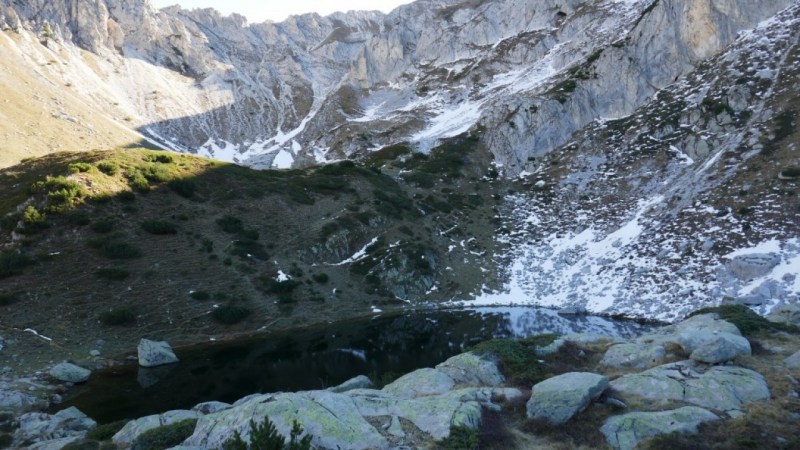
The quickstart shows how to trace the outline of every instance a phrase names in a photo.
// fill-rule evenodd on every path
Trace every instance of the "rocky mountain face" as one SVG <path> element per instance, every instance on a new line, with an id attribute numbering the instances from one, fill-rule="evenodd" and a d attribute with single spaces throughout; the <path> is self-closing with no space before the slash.
<path id="1" fill-rule="evenodd" d="M 498 239 L 509 250 L 492 255 L 504 271 L 505 289 L 473 293 L 484 303 L 526 302 L 673 320 L 698 304 L 718 302 L 725 297 L 767 310 L 784 303 L 796 303 L 800 288 L 797 232 L 796 165 L 798 2 L 789 0 L 744 1 L 740 0 L 420 0 L 385 15 L 374 12 L 295 16 L 282 23 L 248 24 L 242 16 L 223 17 L 213 10 L 154 9 L 147 0 L 43 1 L 0 0 L 0 34 L 7 45 L 18 50 L 13 61 L 37 74 L 32 82 L 66 85 L 69 95 L 97 112 L 99 117 L 135 131 L 160 146 L 261 168 L 306 166 L 344 158 L 359 159 L 385 146 L 402 142 L 425 154 L 445 139 L 469 134 L 491 153 L 494 173 L 521 180 L 498 216 L 504 224 Z"/>

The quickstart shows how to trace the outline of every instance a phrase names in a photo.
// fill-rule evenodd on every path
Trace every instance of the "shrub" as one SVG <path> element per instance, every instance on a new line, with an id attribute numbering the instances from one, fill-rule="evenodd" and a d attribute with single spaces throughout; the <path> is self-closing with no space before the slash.
<path id="1" fill-rule="evenodd" d="M 92 440 L 77 440 L 61 448 L 61 450 L 100 450 L 100 443 L 96 441 Z"/>
<path id="2" fill-rule="evenodd" d="M 85 226 L 91 223 L 91 220 L 89 216 L 86 212 L 78 211 L 73 211 L 68 214 L 67 217 L 68 222 L 74 225 L 81 226 Z"/>
<path id="3" fill-rule="evenodd" d="M 6 293 L 2 292 L 4 293 L 0 293 L 0 306 L 5 306 L 10 305 L 18 301 L 18 294 L 16 293 Z"/>
<path id="4" fill-rule="evenodd" d="M 202 301 L 210 299 L 210 295 L 208 292 L 202 291 L 193 291 L 188 295 L 193 299 Z"/>
<path id="5" fill-rule="evenodd" d="M 11 445 L 13 441 L 13 436 L 9 434 L 0 434 L 0 449 L 10 448 Z"/>
<path id="6" fill-rule="evenodd" d="M 94 168 L 91 164 L 83 162 L 76 162 L 78 163 L 73 163 L 68 166 L 69 172 L 73 173 L 85 173 L 90 171 Z"/>
<path id="7" fill-rule="evenodd" d="M 134 259 L 142 256 L 141 250 L 137 247 L 128 243 L 113 239 L 103 238 L 101 239 L 92 239 L 87 242 L 89 246 L 99 251 L 100 254 L 110 259 Z"/>
<path id="8" fill-rule="evenodd" d="M 173 156 L 167 153 L 153 153 L 148 155 L 143 159 L 147 162 L 166 164 L 169 164 L 174 162 Z"/>
<path id="9" fill-rule="evenodd" d="M 243 225 L 241 220 L 235 217 L 228 215 L 226 215 L 216 220 L 217 224 L 224 232 L 232 234 L 237 233 L 243 230 Z"/>
<path id="10" fill-rule="evenodd" d="M 316 274 L 312 275 L 312 279 L 318 283 L 323 284 L 328 282 L 329 278 L 328 274 L 324 273 L 318 273 L 320 274 Z"/>
<path id="11" fill-rule="evenodd" d="M 460 426 L 453 426 L 450 431 L 450 435 L 446 438 L 436 443 L 436 448 L 443 450 L 474 450 L 478 448 L 479 442 L 479 434 L 477 430 L 472 428 Z"/>
<path id="12" fill-rule="evenodd" d="M 212 318 L 221 324 L 232 325 L 240 322 L 252 313 L 248 308 L 228 303 L 228 304 L 215 308 L 212 312 Z"/>
<path id="13" fill-rule="evenodd" d="M 16 228 L 21 217 L 21 215 L 17 213 L 15 214 L 11 214 L 4 216 L 0 220 L 0 227 L 5 230 L 10 231 L 16 229 Z"/>
<path id="14" fill-rule="evenodd" d="M 128 174 L 129 184 L 133 190 L 141 192 L 148 192 L 150 189 L 149 181 L 140 170 L 136 170 Z"/>
<path id="15" fill-rule="evenodd" d="M 269 418 L 265 418 L 261 424 L 257 424 L 252 419 L 250 423 L 250 429 L 249 444 L 243 440 L 240 433 L 236 431 L 233 438 L 229 439 L 223 443 L 222 450 L 241 450 L 258 449 L 281 450 L 311 450 L 311 435 L 298 439 L 304 430 L 296 420 L 293 423 L 288 444 Z"/>
<path id="16" fill-rule="evenodd" d="M 177 232 L 176 224 L 166 221 L 154 219 L 150 219 L 152 220 L 147 220 L 141 223 L 141 226 L 143 230 L 151 234 L 157 235 L 161 235 L 176 234 Z"/>
<path id="17" fill-rule="evenodd" d="M 0 279 L 9 277 L 21 274 L 25 267 L 32 265 L 35 262 L 29 257 L 23 254 L 8 252 L 0 253 Z"/>
<path id="18" fill-rule="evenodd" d="M 103 234 L 111 232 L 115 228 L 115 223 L 110 219 L 103 219 L 96 222 L 92 223 L 90 229 L 97 233 Z"/>
<path id="19" fill-rule="evenodd" d="M 128 420 L 120 420 L 118 421 L 101 425 L 99 425 L 95 428 L 91 430 L 86 434 L 86 438 L 91 440 L 104 441 L 110 439 L 127 424 Z"/>
<path id="20" fill-rule="evenodd" d="M 800 166 L 796 166 L 794 167 L 790 167 L 780 172 L 781 176 L 787 178 L 799 178 L 800 176 Z"/>
<path id="21" fill-rule="evenodd" d="M 197 419 L 188 419 L 145 431 L 132 442 L 131 450 L 160 450 L 170 448 L 178 445 L 192 435 L 197 423 Z"/>
<path id="22" fill-rule="evenodd" d="M 100 314 L 100 320 L 104 325 L 115 326 L 130 324 L 136 321 L 135 313 L 131 307 L 123 307 L 122 308 L 112 309 L 108 311 L 105 311 Z"/>
<path id="23" fill-rule="evenodd" d="M 132 191 L 122 191 L 117 194 L 117 197 L 120 201 L 125 202 L 132 202 L 136 200 L 136 196 L 134 192 Z"/>
<path id="24" fill-rule="evenodd" d="M 544 369 L 535 351 L 535 347 L 542 344 L 540 343 L 532 344 L 529 342 L 505 339 L 492 339 L 478 344 L 469 350 L 479 355 L 486 354 L 492 354 L 496 356 L 500 359 L 502 371 L 515 383 L 522 383 L 527 384 L 539 382 L 544 378 Z"/>
<path id="25" fill-rule="evenodd" d="M 127 279 L 131 273 L 123 269 L 115 268 L 102 268 L 95 271 L 95 274 L 98 278 L 115 281 L 119 281 Z"/>
<path id="26" fill-rule="evenodd" d="M 185 198 L 191 198 L 194 196 L 196 189 L 196 184 L 192 180 L 184 179 L 177 179 L 179 180 L 174 180 L 169 183 L 168 186 L 172 191 Z"/>
<path id="27" fill-rule="evenodd" d="M 46 214 L 40 212 L 37 208 L 32 205 L 28 205 L 22 214 L 22 220 L 25 225 L 25 231 L 29 233 L 35 233 L 45 228 L 46 228 Z"/>
<path id="28" fill-rule="evenodd" d="M 35 183 L 31 189 L 35 192 L 45 193 L 49 202 L 48 209 L 54 212 L 63 213 L 80 203 L 81 199 L 86 196 L 86 189 L 79 183 L 61 176 L 57 177 L 52 177 L 48 176 L 44 181 L 40 181 Z"/>
<path id="29" fill-rule="evenodd" d="M 97 165 L 98 170 L 107 175 L 112 176 L 116 175 L 119 171 L 119 167 L 115 163 L 107 161 L 100 161 Z"/>
<path id="30" fill-rule="evenodd" d="M 279 281 L 269 277 L 265 277 L 261 279 L 264 283 L 265 288 L 265 292 L 272 294 L 277 294 L 288 293 L 292 292 L 296 288 L 302 284 L 298 281 L 294 280 L 287 280 Z"/>

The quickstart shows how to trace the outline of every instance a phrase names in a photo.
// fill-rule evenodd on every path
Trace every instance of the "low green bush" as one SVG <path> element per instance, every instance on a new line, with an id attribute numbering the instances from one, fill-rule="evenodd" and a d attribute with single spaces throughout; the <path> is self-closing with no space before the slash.
<path id="1" fill-rule="evenodd" d="M 116 175 L 119 171 L 119 167 L 115 163 L 108 161 L 102 161 L 96 164 L 99 171 L 107 175 L 112 176 Z"/>
<path id="2" fill-rule="evenodd" d="M 148 430 L 137 437 L 132 443 L 131 450 L 162 450 L 177 446 L 193 434 L 198 420 L 196 419 L 189 419 Z"/>
<path id="3" fill-rule="evenodd" d="M 153 153 L 144 157 L 144 161 L 148 162 L 166 164 L 170 164 L 174 162 L 173 156 L 167 153 Z"/>
<path id="4" fill-rule="evenodd" d="M 141 223 L 141 228 L 148 233 L 156 235 L 160 235 L 177 234 L 177 228 L 175 224 L 171 222 L 155 219 L 151 219 L 145 221 Z"/>
<path id="5" fill-rule="evenodd" d="M 450 431 L 450 435 L 446 438 L 437 442 L 435 448 L 438 450 L 478 450 L 480 439 L 478 430 L 472 428 L 461 426 L 453 426 Z"/>
<path id="6" fill-rule="evenodd" d="M 0 279 L 11 277 L 23 273 L 24 269 L 34 263 L 34 260 L 26 255 L 14 252 L 2 252 L 0 255 Z"/>
<path id="7" fill-rule="evenodd" d="M 202 301 L 210 299 L 210 295 L 208 292 L 204 291 L 191 291 L 189 295 L 191 298 L 197 300 Z"/>
<path id="8" fill-rule="evenodd" d="M 101 313 L 99 318 L 102 324 L 112 326 L 126 325 L 135 322 L 136 318 L 134 310 L 129 307 L 120 307 L 122 308 L 112 309 Z"/>
<path id="9" fill-rule="evenodd" d="M 243 225 L 241 220 L 235 217 L 228 215 L 226 215 L 216 220 L 216 222 L 222 231 L 232 234 L 237 233 L 243 230 Z"/>
<path id="10" fill-rule="evenodd" d="M 693 312 L 688 316 L 691 317 L 701 314 L 714 313 L 718 314 L 721 318 L 735 325 L 744 336 L 753 336 L 760 332 L 777 331 L 784 331 L 794 333 L 800 333 L 800 327 L 788 324 L 778 323 L 771 322 L 744 305 L 725 305 L 717 307 L 703 308 Z"/>
<path id="11" fill-rule="evenodd" d="M 0 306 L 5 306 L 10 305 L 17 302 L 18 300 L 18 294 L 16 293 L 12 293 L 0 292 Z"/>
<path id="12" fill-rule="evenodd" d="M 313 274 L 312 277 L 313 280 L 318 283 L 323 284 L 327 283 L 329 281 L 329 277 L 328 274 L 324 273 L 319 273 L 317 274 Z"/>
<path id="13" fill-rule="evenodd" d="M 177 179 L 179 180 L 174 180 L 168 183 L 168 186 L 172 191 L 185 198 L 193 198 L 197 188 L 196 184 L 192 180 L 184 179 Z"/>
<path id="14" fill-rule="evenodd" d="M 499 357 L 501 370 L 516 384 L 534 384 L 542 380 L 545 374 L 544 366 L 539 361 L 539 357 L 534 349 L 542 343 L 533 344 L 525 341 L 505 339 L 492 339 L 478 344 L 469 350 L 478 355 L 491 354 Z"/>
<path id="15" fill-rule="evenodd" d="M 87 243 L 89 246 L 97 250 L 101 255 L 111 259 L 132 259 L 141 257 L 142 253 L 139 248 L 129 243 L 112 238 L 100 238 L 98 239 L 90 239 Z"/>
<path id="16" fill-rule="evenodd" d="M 240 322 L 250 315 L 251 311 L 247 307 L 239 306 L 234 304 L 228 303 L 212 310 L 212 314 L 211 315 L 214 320 L 225 325 L 232 325 Z"/>
<path id="17" fill-rule="evenodd" d="M 121 420 L 117 421 L 97 426 L 97 427 L 89 431 L 86 435 L 87 439 L 102 441 L 109 440 L 128 423 L 128 420 Z"/>
<path id="18" fill-rule="evenodd" d="M 115 222 L 110 219 L 101 219 L 91 224 L 90 229 L 94 232 L 101 234 L 109 233 L 113 230 L 115 226 Z"/>
<path id="19" fill-rule="evenodd" d="M 800 178 L 800 166 L 796 166 L 794 167 L 790 167 L 781 171 L 781 176 L 785 177 L 786 178 Z"/>
<path id="20" fill-rule="evenodd" d="M 222 450 L 254 450 L 258 449 L 271 450 L 310 450 L 312 436 L 307 436 L 300 438 L 304 430 L 295 419 L 290 434 L 288 443 L 284 436 L 280 434 L 275 426 L 266 416 L 264 420 L 261 424 L 257 424 L 253 419 L 250 423 L 249 443 L 244 441 L 240 433 L 236 431 L 233 437 L 224 442 L 222 446 Z"/>
<path id="21" fill-rule="evenodd" d="M 79 226 L 85 226 L 90 224 L 91 220 L 89 214 L 85 212 L 81 211 L 72 211 L 66 216 L 69 223 Z"/>
<path id="22" fill-rule="evenodd" d="M 85 173 L 90 171 L 95 167 L 89 163 L 81 162 L 77 162 L 69 165 L 68 168 L 69 172 L 74 173 L 72 174 L 79 173 Z"/>

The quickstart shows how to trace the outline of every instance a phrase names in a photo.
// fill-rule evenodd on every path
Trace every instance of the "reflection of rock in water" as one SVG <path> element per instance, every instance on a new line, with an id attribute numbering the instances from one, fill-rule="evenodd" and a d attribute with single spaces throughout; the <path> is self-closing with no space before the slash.
<path id="1" fill-rule="evenodd" d="M 156 384 L 167 377 L 169 373 L 173 371 L 178 366 L 174 365 L 166 365 L 152 368 L 139 367 L 137 374 L 137 382 L 144 390 Z"/>

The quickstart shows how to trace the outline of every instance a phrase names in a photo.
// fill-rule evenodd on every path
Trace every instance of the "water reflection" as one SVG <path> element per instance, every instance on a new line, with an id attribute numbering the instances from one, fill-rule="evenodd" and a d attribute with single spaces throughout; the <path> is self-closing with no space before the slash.
<path id="1" fill-rule="evenodd" d="M 642 325 L 587 316 L 561 316 L 550 310 L 520 307 L 449 311 L 425 310 L 276 333 L 231 343 L 218 343 L 186 349 L 178 352 L 181 363 L 154 370 L 126 367 L 94 373 L 90 381 L 76 390 L 74 396 L 56 409 L 75 406 L 100 422 L 137 417 L 173 409 L 188 408 L 200 402 L 214 400 L 231 402 L 251 393 L 320 389 L 336 385 L 356 375 L 365 374 L 375 379 L 434 365 L 480 341 L 495 337 L 522 337 L 545 333 L 600 333 L 616 336 L 627 336 L 641 330 Z"/>

